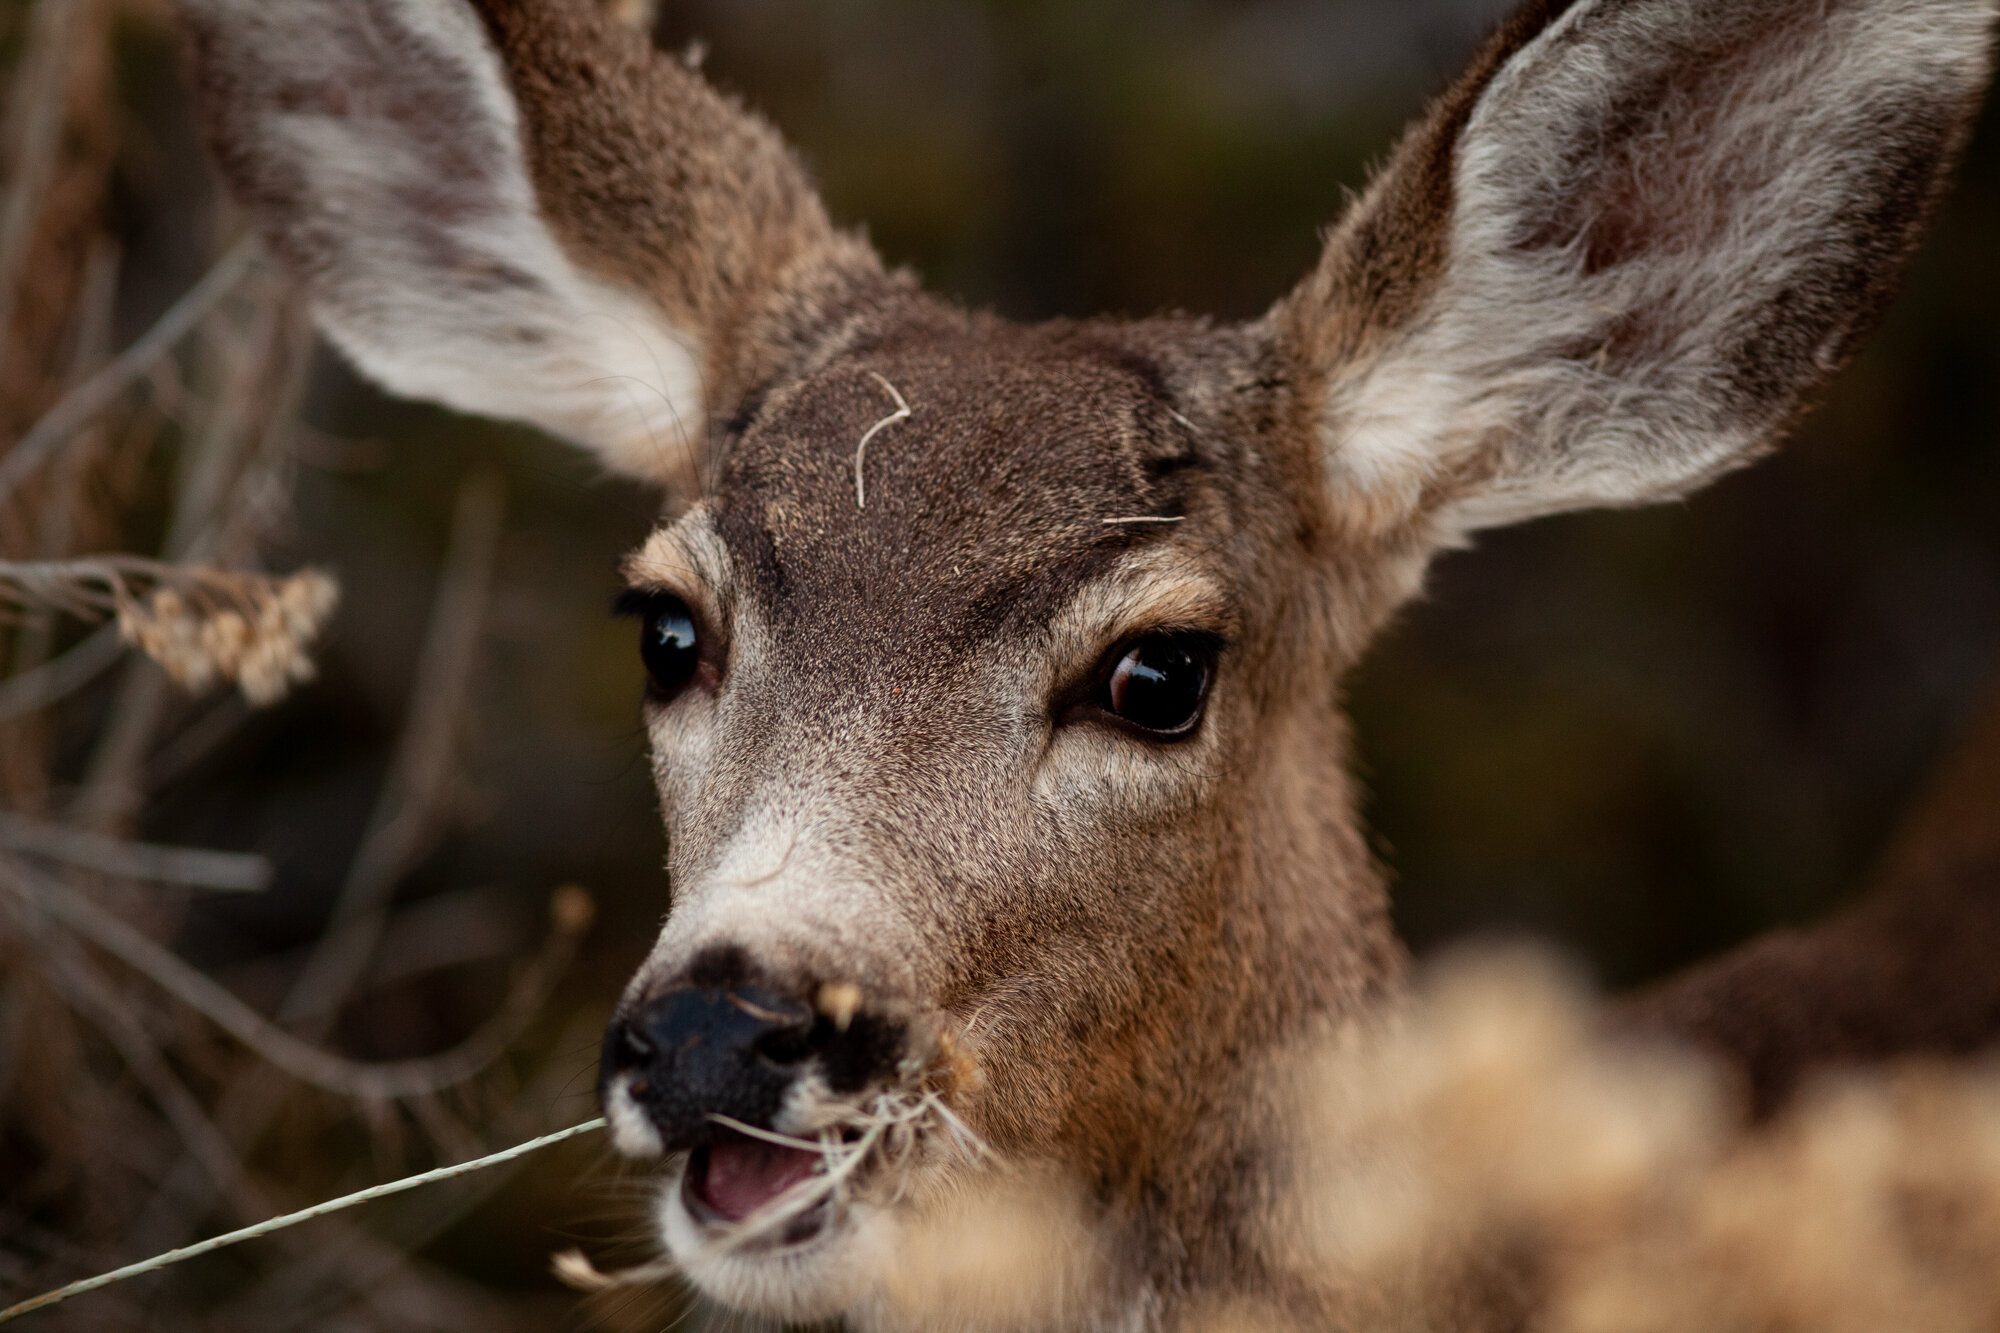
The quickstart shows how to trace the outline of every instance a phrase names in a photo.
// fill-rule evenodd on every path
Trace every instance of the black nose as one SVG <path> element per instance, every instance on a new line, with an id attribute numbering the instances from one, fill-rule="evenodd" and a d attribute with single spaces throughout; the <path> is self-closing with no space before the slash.
<path id="1" fill-rule="evenodd" d="M 609 1026 L 603 1052 L 602 1077 L 607 1087 L 618 1075 L 631 1075 L 628 1092 L 655 1124 L 669 1152 L 696 1147 L 714 1135 L 716 1114 L 757 1127 L 769 1127 L 802 1063 L 814 1053 L 816 1016 L 811 1007 L 752 986 L 727 989 L 684 989 L 661 994 Z"/>

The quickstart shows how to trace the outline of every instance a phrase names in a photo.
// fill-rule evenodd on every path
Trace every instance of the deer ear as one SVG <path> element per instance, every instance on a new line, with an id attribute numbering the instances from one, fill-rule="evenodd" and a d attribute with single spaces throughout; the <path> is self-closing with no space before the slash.
<path id="1" fill-rule="evenodd" d="M 302 279 L 320 326 L 360 369 L 392 391 L 480 414 L 527 421 L 593 450 L 612 467 L 687 490 L 696 487 L 708 420 L 771 376 L 839 294 L 881 272 L 864 243 L 836 234 L 794 160 L 769 128 L 586 0 L 182 0 L 204 128 L 224 175 L 274 253 Z"/>
<path id="2" fill-rule="evenodd" d="M 1321 452 L 1337 510 L 1367 529 L 1431 521 L 1441 538 L 1572 508 L 1643 503 L 1678 496 L 1766 450 L 1846 357 L 1889 298 L 1965 137 L 1987 76 L 1994 6 L 1986 0 L 1578 0 L 1531 5 L 1496 34 L 1466 75 L 1413 130 L 1330 238 L 1319 269 L 1272 313 L 1271 328 Z"/>

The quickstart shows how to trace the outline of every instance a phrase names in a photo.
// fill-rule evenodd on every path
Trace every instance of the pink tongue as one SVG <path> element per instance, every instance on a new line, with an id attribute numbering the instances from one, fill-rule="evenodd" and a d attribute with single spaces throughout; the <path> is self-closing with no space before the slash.
<path id="1" fill-rule="evenodd" d="M 702 1198 L 715 1212 L 732 1221 L 741 1220 L 812 1174 L 819 1161 L 819 1154 L 760 1141 L 743 1136 L 733 1136 L 715 1144 L 709 1149 L 706 1173 L 699 1183 Z"/>

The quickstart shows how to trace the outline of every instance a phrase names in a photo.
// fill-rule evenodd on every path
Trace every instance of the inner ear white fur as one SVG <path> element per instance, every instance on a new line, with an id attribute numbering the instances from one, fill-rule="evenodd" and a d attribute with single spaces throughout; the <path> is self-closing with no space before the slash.
<path id="1" fill-rule="evenodd" d="M 496 51 L 473 12 L 457 0 L 187 0 L 187 10 L 203 41 L 233 47 L 224 65 L 232 81 L 220 151 L 251 165 L 267 238 L 305 279 L 319 325 L 361 371 L 390 390 L 473 413 L 528 422 L 593 451 L 618 472 L 687 487 L 704 425 L 700 345 L 691 331 L 670 325 L 649 299 L 578 269 L 543 221 L 523 158 L 518 112 Z"/>
<path id="2" fill-rule="evenodd" d="M 1989 0 L 1896 0 L 1732 8 L 1707 0 L 1631 5 L 1581 0 L 1504 62 L 1477 100 L 1456 145 L 1443 270 L 1417 315 L 1362 362 L 1335 371 L 1322 415 L 1327 473 L 1336 495 L 1357 495 L 1371 512 L 1406 516 L 1433 494 L 1442 537 L 1573 509 L 1674 498 L 1755 457 L 1835 368 L 1878 303 L 1878 287 L 1856 275 L 1895 271 L 1920 219 L 1873 215 L 1917 170 L 1935 181 L 1986 77 L 1994 7 Z M 1770 330 L 1768 384 L 1755 384 L 1744 341 Z M 1723 61 L 1701 61 L 1720 28 L 1745 38 Z M 1628 233 L 1608 262 L 1591 250 L 1598 227 Z M 1600 195 L 1617 214 L 1607 223 L 1587 212 Z"/>

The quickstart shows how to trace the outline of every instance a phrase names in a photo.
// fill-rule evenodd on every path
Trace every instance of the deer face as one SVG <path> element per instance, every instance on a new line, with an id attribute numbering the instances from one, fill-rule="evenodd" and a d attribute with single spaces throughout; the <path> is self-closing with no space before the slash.
<path id="1" fill-rule="evenodd" d="M 1230 329 L 1192 321 L 1016 327 L 934 303 L 830 222 L 773 132 L 585 0 L 183 0 L 210 141 L 273 251 L 301 276 L 322 326 L 362 369 L 396 390 L 538 424 L 666 487 L 675 513 L 625 567 L 652 684 L 645 713 L 670 843 L 666 924 L 606 1035 L 601 1091 L 618 1148 L 668 1162 L 657 1212 L 664 1243 L 698 1285 L 733 1305 L 802 1319 L 880 1309 L 878 1261 L 990 1155 L 1053 1165 L 1082 1186 L 1109 1265 L 1084 1322 L 1135 1328 L 1193 1297 L 1255 1286 L 1275 1167 L 1257 1109 L 1262 1066 L 1392 986 L 1401 963 L 1344 778 L 1336 681 L 1438 551 L 1483 527 L 1573 508 L 1672 498 L 1771 446 L 1886 301 L 1962 139 L 1987 71 L 1991 0 L 1537 0 L 1498 32 L 1340 222 L 1315 273 L 1260 321 Z"/>
<path id="2" fill-rule="evenodd" d="M 1350 996 L 1382 982 L 1394 957 L 1364 857 L 1310 808 L 1344 809 L 1327 697 L 1324 593 L 1306 579 L 1311 512 L 1283 501 L 1283 464 L 1239 457 L 1240 422 L 1202 378 L 1204 343 L 1185 327 L 1013 329 L 913 305 L 861 346 L 760 402 L 723 445 L 707 496 L 627 561 L 644 639 L 671 639 L 646 707 L 669 838 L 672 909 L 607 1038 L 603 1092 L 619 1147 L 634 1154 L 689 1153 L 659 1204 L 667 1241 L 709 1287 L 754 1304 L 775 1260 L 797 1293 L 802 1267 L 854 1274 L 844 1243 L 872 1222 L 876 1198 L 969 1165 L 967 1130 L 998 1154 L 1057 1153 L 1077 1169 L 1112 1180 L 1161 1128 L 1194 1112 L 1188 1068 L 1220 1069 L 1272 1036 L 1263 997 L 1220 993 L 1244 940 L 1267 927 L 1242 892 L 1274 845 L 1324 831 L 1318 913 L 1347 917 L 1323 962 Z M 892 1174 L 871 1161 L 835 1196 L 815 1200 L 751 1245 L 711 1243 L 809 1178 L 819 1157 L 745 1132 L 857 1138 L 897 1114 L 920 1149 Z M 1335 987 L 1303 983 L 1321 1005 Z"/>

